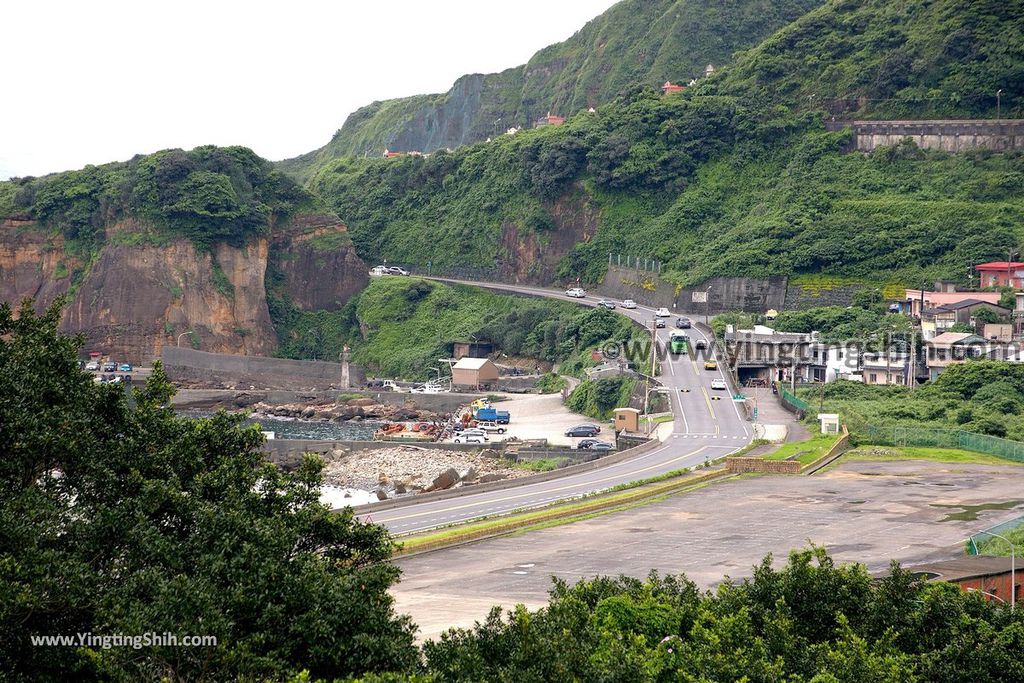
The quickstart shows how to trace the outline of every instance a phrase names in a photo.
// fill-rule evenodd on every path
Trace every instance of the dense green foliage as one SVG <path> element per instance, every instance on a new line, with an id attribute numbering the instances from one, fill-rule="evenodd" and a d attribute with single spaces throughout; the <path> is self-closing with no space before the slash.
<path id="1" fill-rule="evenodd" d="M 821 4 L 822 0 L 733 0 L 728 3 L 695 2 L 691 0 L 624 0 L 594 19 L 566 41 L 546 47 L 534 55 L 527 64 L 486 76 L 470 75 L 459 79 L 448 93 L 441 95 L 421 95 L 372 103 L 352 113 L 325 148 L 279 163 L 280 168 L 305 181 L 321 166 L 337 158 L 367 154 L 379 158 L 384 148 L 427 152 L 481 141 L 513 127 L 530 127 L 537 118 L 549 112 L 565 115 L 605 104 L 636 85 L 659 86 L 667 80 L 684 85 L 703 74 L 707 63 L 721 69 L 738 49 L 753 46 L 763 38 Z"/>
<path id="2" fill-rule="evenodd" d="M 895 336 L 906 337 L 909 341 L 909 334 L 912 328 L 912 321 L 904 315 L 889 314 L 881 306 L 869 308 L 829 306 L 795 311 L 781 311 L 771 325 L 779 332 L 809 333 L 813 331 L 819 331 L 821 341 L 828 343 L 837 343 L 854 340 L 877 340 L 882 341 Z"/>
<path id="3" fill-rule="evenodd" d="M 821 548 L 792 553 L 783 569 L 773 569 L 771 556 L 756 567 L 752 579 L 722 584 L 717 591 L 701 594 L 686 577 L 598 578 L 570 586 L 557 579 L 548 606 L 532 613 L 521 607 L 504 615 L 498 608 L 474 628 L 453 630 L 426 644 L 427 672 L 440 681 L 627 681 L 634 683 L 661 681 L 812 681 L 816 683 L 1014 681 L 1024 678 L 1024 664 L 1018 655 L 1024 644 L 1024 616 L 947 583 L 926 584 L 896 566 L 883 578 L 874 582 L 861 565 L 837 567 Z"/>
<path id="4" fill-rule="evenodd" d="M 838 412 L 856 438 L 862 441 L 886 443 L 892 439 L 893 429 L 898 426 L 955 429 L 1024 441 L 1024 365 L 986 360 L 979 360 L 949 366 L 935 381 L 914 390 L 901 386 L 879 386 L 841 380 L 824 384 L 824 412 Z M 822 387 L 798 391 L 814 406 L 818 405 Z"/>
<path id="5" fill-rule="evenodd" d="M 491 343 L 506 354 L 563 363 L 563 372 L 574 374 L 590 363 L 589 351 L 609 340 L 622 342 L 645 335 L 624 317 L 603 309 L 584 308 L 564 302 L 500 295 L 467 286 L 452 286 L 416 278 L 392 278 L 378 278 L 350 304 L 354 309 L 354 325 L 366 335 L 352 337 L 353 361 L 382 376 L 426 379 L 435 376 L 439 358 L 451 357 L 454 342 L 472 339 Z"/>
<path id="6" fill-rule="evenodd" d="M 592 417 L 599 420 L 607 420 L 611 418 L 613 410 L 620 407 L 628 407 L 636 386 L 636 380 L 625 377 L 613 377 L 596 380 L 583 380 L 566 399 L 566 406 L 575 412 Z"/>
<path id="7" fill-rule="evenodd" d="M 832 113 L 860 117 L 913 119 L 995 117 L 997 104 L 996 91 L 1002 89 L 1002 116 L 1019 118 L 1024 112 L 1024 4 L 1010 0 L 941 0 L 898 2 L 887 0 L 833 0 L 820 9 L 811 12 L 738 57 L 735 65 L 705 87 L 710 91 L 728 93 L 744 99 L 759 99 L 799 106 L 821 107 Z"/>
<path id="8" fill-rule="evenodd" d="M 35 178 L 21 178 L 0 184 L 0 215 L 23 215 L 61 233 L 65 238 L 90 242 L 102 240 L 105 227 L 123 218 L 133 217 L 150 221 L 170 235 L 184 237 L 204 245 L 219 241 L 239 244 L 252 235 L 267 233 L 272 224 L 284 221 L 298 209 L 310 205 L 313 198 L 293 181 L 247 148 L 203 146 L 187 151 L 172 149 L 134 158 L 127 162 L 102 165 Z"/>
<path id="9" fill-rule="evenodd" d="M 409 618 L 396 616 L 388 590 L 399 574 L 389 561 L 393 546 L 385 528 L 358 522 L 349 510 L 334 514 L 318 501 L 322 462 L 311 457 L 293 474 L 283 474 L 264 460 L 259 429 L 241 427 L 241 416 L 193 420 L 176 417 L 169 405 L 173 389 L 158 366 L 146 386 L 127 395 L 120 385 L 100 385 L 77 368 L 80 339 L 59 335 L 60 301 L 39 317 L 27 302 L 15 317 L 9 305 L 0 305 L 0 557 L 0 678 L 6 681 L 277 680 L 304 669 L 324 678 L 414 666 L 418 660 Z M 215 636 L 217 645 L 200 647 L 32 647 L 30 636 L 93 634 L 165 634 Z"/>
<path id="10" fill-rule="evenodd" d="M 1024 524 L 1010 529 L 999 532 L 1001 536 L 1005 536 L 1015 548 L 1011 548 L 1007 542 L 999 538 L 979 534 L 974 537 L 978 554 L 989 556 L 1010 556 L 1011 552 L 1015 552 L 1017 548 L 1024 546 Z"/>
<path id="11" fill-rule="evenodd" d="M 844 2 L 835 0 L 685 94 L 663 97 L 656 91 L 635 88 L 593 113 L 579 112 L 560 127 L 529 131 L 426 158 L 336 160 L 323 165 L 310 184 L 349 223 L 356 245 L 363 256 L 454 270 L 512 262 L 510 228 L 516 228 L 519 240 L 566 251 L 552 233 L 590 219 L 592 233 L 563 256 L 557 278 L 593 282 L 601 279 L 609 253 L 641 255 L 663 261 L 665 278 L 691 285 L 717 275 L 763 276 L 825 273 L 841 282 L 916 285 L 942 277 L 965 283 L 972 264 L 997 259 L 1024 239 L 1024 154 L 977 152 L 950 155 L 901 144 L 867 155 L 843 153 L 847 135 L 822 131 L 820 102 L 804 97 L 806 89 L 823 97 L 841 94 L 815 85 L 830 82 L 861 97 L 874 116 L 991 115 L 994 90 L 1023 91 L 1019 3 L 935 1 L 930 3 Z M 898 100 L 874 97 L 888 88 L 882 81 L 908 54 L 912 59 Z M 1006 94 L 1003 113 L 1018 111 L 1017 100 Z M 857 88 L 834 71 L 864 81 Z"/>
<path id="12" fill-rule="evenodd" d="M 536 386 L 541 393 L 558 393 L 568 386 L 568 381 L 558 373 L 549 373 L 542 376 L 538 381 Z"/>

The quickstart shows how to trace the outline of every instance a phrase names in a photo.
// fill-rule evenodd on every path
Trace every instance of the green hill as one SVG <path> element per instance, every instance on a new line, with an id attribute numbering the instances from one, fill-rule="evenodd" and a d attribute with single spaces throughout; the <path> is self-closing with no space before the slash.
<path id="1" fill-rule="evenodd" d="M 979 151 L 954 156 L 903 145 L 868 155 L 843 153 L 846 134 L 823 131 L 821 101 L 827 95 L 852 94 L 862 98 L 861 112 L 877 117 L 909 115 L 912 94 L 926 88 L 932 98 L 922 114 L 971 117 L 995 112 L 985 97 L 1002 83 L 1004 114 L 1020 114 L 1021 71 L 1024 66 L 1021 3 L 871 2 L 832 2 L 783 29 L 702 84 L 681 95 L 663 97 L 655 89 L 637 89 L 592 113 L 578 113 L 560 127 L 529 131 L 426 157 L 363 160 L 341 159 L 324 164 L 309 184 L 346 220 L 361 256 L 446 269 L 480 265 L 532 280 L 599 280 L 610 253 L 641 255 L 665 262 L 665 276 L 687 285 L 715 275 L 785 275 L 826 273 L 833 278 L 919 284 L 923 278 L 944 277 L 965 281 L 972 262 L 1000 257 L 1024 240 L 1024 157 L 1018 152 L 1001 154 Z M 913 64 L 895 91 L 878 75 L 908 54 Z M 974 62 L 948 58 L 952 34 L 958 34 L 956 54 L 979 56 Z M 554 260 L 558 266 L 547 271 L 539 266 Z M 818 85 L 832 82 L 834 90 L 818 90 Z"/>
<path id="2" fill-rule="evenodd" d="M 997 112 L 997 91 L 1001 89 L 1002 115 L 1009 117 L 1024 116 L 1024 3 L 1019 0 L 899 0 L 834 0 L 818 10 L 812 11 L 755 47 L 737 56 L 735 66 L 710 83 L 707 90 L 750 100 L 760 99 L 823 110 L 837 115 L 877 118 L 915 118 L 994 117 Z"/>
<path id="3" fill-rule="evenodd" d="M 125 218 L 142 218 L 170 236 L 186 237 L 204 245 L 223 240 L 237 245 L 253 234 L 266 232 L 272 224 L 281 223 L 298 210 L 315 206 L 316 200 L 296 183 L 248 148 L 204 146 L 188 151 L 173 149 L 137 156 L 130 160 L 47 175 L 0 182 L 0 218 L 19 216 L 60 233 L 65 239 L 83 242 L 103 240 L 105 226 Z"/>
<path id="4" fill-rule="evenodd" d="M 658 86 L 667 80 L 684 84 L 703 73 L 707 63 L 719 67 L 728 62 L 735 51 L 752 45 L 820 4 L 823 0 L 731 0 L 722 3 L 705 0 L 624 0 L 591 21 L 569 39 L 539 51 L 526 64 L 491 75 L 472 74 L 460 78 L 447 93 L 415 96 L 373 103 L 354 112 L 324 148 L 280 163 L 280 168 L 301 179 L 307 179 L 315 166 L 342 156 L 380 156 L 383 149 L 432 151 L 480 141 L 514 127 L 530 127 L 535 119 L 549 112 L 565 115 L 606 103 L 636 85 Z"/>

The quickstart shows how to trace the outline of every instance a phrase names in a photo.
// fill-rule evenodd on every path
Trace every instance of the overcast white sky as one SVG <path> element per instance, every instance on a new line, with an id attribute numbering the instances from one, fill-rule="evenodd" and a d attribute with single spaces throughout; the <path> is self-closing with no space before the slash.
<path id="1" fill-rule="evenodd" d="M 374 100 L 443 91 L 461 74 L 497 71 L 523 63 L 538 49 L 568 37 L 613 4 L 615 0 L 520 0 L 500 3 L 489 0 L 250 1 L 196 0 L 71 1 L 33 0 L 5 5 L 0 54 L 4 74 L 0 104 L 0 178 L 48 173 L 117 160 L 170 147 L 241 144 L 272 160 L 289 157 L 323 146 L 353 110 Z"/>

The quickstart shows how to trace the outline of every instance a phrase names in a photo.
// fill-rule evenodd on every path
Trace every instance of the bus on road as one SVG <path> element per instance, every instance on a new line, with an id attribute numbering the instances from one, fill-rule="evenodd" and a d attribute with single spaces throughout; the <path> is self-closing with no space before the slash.
<path id="1" fill-rule="evenodd" d="M 672 354 L 688 354 L 689 344 L 689 337 L 684 333 L 678 330 L 673 330 L 670 335 L 670 350 Z"/>

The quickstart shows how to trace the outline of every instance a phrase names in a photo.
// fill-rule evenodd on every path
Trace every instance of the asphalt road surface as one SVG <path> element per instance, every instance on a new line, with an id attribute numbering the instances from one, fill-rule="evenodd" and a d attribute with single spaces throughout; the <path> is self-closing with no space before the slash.
<path id="1" fill-rule="evenodd" d="M 751 427 L 742 416 L 728 389 L 711 389 L 712 379 L 726 379 L 722 373 L 723 362 L 715 371 L 704 370 L 704 361 L 715 354 L 710 340 L 696 327 L 685 330 L 691 341 L 690 354 L 672 355 L 664 351 L 678 315 L 665 318 L 667 328 L 656 330 L 661 366 L 660 380 L 669 399 L 674 417 L 671 434 L 660 447 L 623 462 L 544 482 L 436 501 L 429 501 L 377 512 L 371 510 L 361 517 L 387 527 L 395 534 L 405 534 L 526 508 L 531 508 L 613 487 L 618 484 L 639 480 L 720 458 L 746 445 L 752 438 Z M 589 295 L 582 299 L 567 297 L 563 291 L 544 288 L 451 280 L 436 278 L 440 280 L 481 286 L 514 294 L 541 296 L 592 306 L 602 297 Z M 617 300 L 617 313 L 626 315 L 651 329 L 655 309 L 641 306 L 631 310 L 623 309 Z M 699 340 L 703 340 L 709 349 L 698 356 L 692 347 Z"/>

